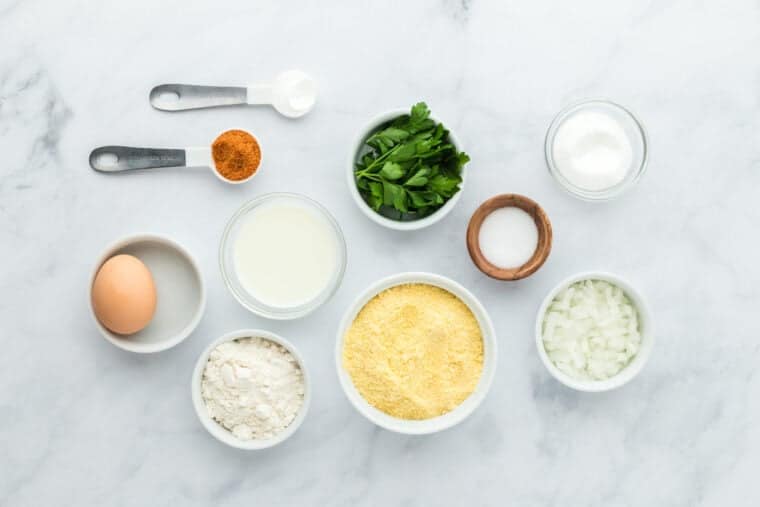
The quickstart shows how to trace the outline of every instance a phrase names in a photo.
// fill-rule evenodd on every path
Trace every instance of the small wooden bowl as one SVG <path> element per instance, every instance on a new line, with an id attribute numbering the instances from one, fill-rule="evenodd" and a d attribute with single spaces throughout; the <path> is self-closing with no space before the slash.
<path id="1" fill-rule="evenodd" d="M 502 281 L 514 281 L 528 277 L 540 268 L 548 257 L 551 250 L 552 240 L 552 229 L 551 224 L 545 212 L 536 202 L 529 198 L 518 194 L 501 194 L 488 199 L 475 211 L 470 220 L 467 231 L 466 240 L 469 253 L 474 263 L 478 269 L 488 276 Z M 482 253 L 479 243 L 480 230 L 484 220 L 492 211 L 506 207 L 519 207 L 532 216 L 538 231 L 538 242 L 536 250 L 533 255 L 527 262 L 520 266 L 512 268 L 501 268 L 489 262 Z"/>

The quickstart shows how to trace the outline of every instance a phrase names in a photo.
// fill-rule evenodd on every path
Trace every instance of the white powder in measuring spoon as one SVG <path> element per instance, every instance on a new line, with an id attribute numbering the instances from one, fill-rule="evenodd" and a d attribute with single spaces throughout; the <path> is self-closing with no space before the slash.
<path id="1" fill-rule="evenodd" d="M 209 414 L 214 420 L 241 440 L 264 439 L 272 438 L 292 424 L 304 401 L 305 386 L 303 372 L 292 354 L 282 346 L 264 338 L 250 337 L 222 343 L 211 352 L 201 380 L 201 393 Z"/>
<path id="2" fill-rule="evenodd" d="M 552 152 L 555 167 L 572 185 L 590 191 L 598 191 L 608 189 L 622 182 L 630 170 L 633 161 L 632 144 L 622 123 L 616 118 L 606 113 L 594 111 L 580 111 L 571 115 L 560 124 L 553 139 Z"/>
<path id="3" fill-rule="evenodd" d="M 497 209 L 487 215 L 481 226 L 479 234 L 479 244 L 481 252 L 488 261 L 498 267 L 507 269 L 522 266 L 533 256 L 538 244 L 538 231 L 534 221 L 530 214 L 518 207 L 510 206 Z"/>

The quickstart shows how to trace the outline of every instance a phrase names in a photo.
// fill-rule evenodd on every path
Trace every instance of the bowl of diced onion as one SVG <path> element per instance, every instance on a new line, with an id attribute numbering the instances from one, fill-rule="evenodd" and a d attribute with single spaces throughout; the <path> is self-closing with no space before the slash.
<path id="1" fill-rule="evenodd" d="M 651 314 L 640 292 L 625 280 L 613 274 L 601 272 L 585 272 L 569 277 L 556 286 L 545 298 L 537 314 L 535 333 L 539 356 L 550 373 L 563 384 L 577 390 L 589 392 L 600 392 L 618 388 L 633 379 L 642 369 L 650 355 L 654 340 Z"/>

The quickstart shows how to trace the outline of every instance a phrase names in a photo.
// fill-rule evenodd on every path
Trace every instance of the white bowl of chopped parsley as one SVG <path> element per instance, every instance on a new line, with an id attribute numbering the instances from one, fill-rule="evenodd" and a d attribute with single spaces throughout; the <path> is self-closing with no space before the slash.
<path id="1" fill-rule="evenodd" d="M 442 219 L 454 206 L 459 199 L 465 178 L 464 166 L 470 159 L 460 148 L 454 136 L 441 122 L 430 116 L 430 111 L 423 101 L 408 110 L 400 109 L 384 113 L 375 118 L 363 129 L 353 146 L 347 172 L 350 191 L 360 209 L 373 221 L 386 227 L 398 230 L 417 230 L 431 225 Z"/>

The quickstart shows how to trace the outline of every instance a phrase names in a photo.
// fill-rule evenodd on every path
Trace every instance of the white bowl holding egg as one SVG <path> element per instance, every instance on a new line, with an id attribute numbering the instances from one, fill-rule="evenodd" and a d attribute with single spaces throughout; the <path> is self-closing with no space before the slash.
<path id="1" fill-rule="evenodd" d="M 147 326 L 138 332 L 127 335 L 115 333 L 104 326 L 96 315 L 91 297 L 89 305 L 95 324 L 103 337 L 115 346 L 131 352 L 142 353 L 151 353 L 163 351 L 179 344 L 190 335 L 197 326 L 205 310 L 206 300 L 205 285 L 196 261 L 184 247 L 167 237 L 155 234 L 136 234 L 116 241 L 106 248 L 94 266 L 88 287 L 90 293 L 100 269 L 106 261 L 119 254 L 130 254 L 143 262 L 150 272 L 153 278 L 157 295 L 155 313 Z"/>
<path id="2" fill-rule="evenodd" d="M 649 309 L 641 293 L 637 290 L 626 280 L 616 275 L 605 272 L 582 272 L 569 277 L 561 282 L 551 290 L 542 303 L 538 311 L 535 326 L 535 337 L 537 349 L 542 362 L 552 376 L 565 385 L 576 390 L 587 392 L 600 392 L 615 389 L 627 383 L 640 373 L 650 356 L 654 341 L 652 317 Z M 638 317 L 638 330 L 640 337 L 640 341 L 637 352 L 623 368 L 611 377 L 601 380 L 577 378 L 561 370 L 548 355 L 544 342 L 544 320 L 548 309 L 558 294 L 577 282 L 586 280 L 598 280 L 607 282 L 621 289 L 630 301 L 635 309 Z"/>

